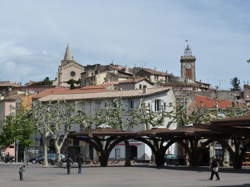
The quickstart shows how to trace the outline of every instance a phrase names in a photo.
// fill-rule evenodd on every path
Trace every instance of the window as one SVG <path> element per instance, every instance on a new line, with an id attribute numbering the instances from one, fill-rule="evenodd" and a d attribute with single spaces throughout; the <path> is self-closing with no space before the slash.
<path id="1" fill-rule="evenodd" d="M 161 101 L 160 103 L 161 100 L 160 99 L 156 99 L 155 102 L 155 111 L 160 111 L 160 107 Z"/>
<path id="2" fill-rule="evenodd" d="M 73 71 L 70 72 L 71 77 L 73 77 L 77 74 Z"/>
<path id="3" fill-rule="evenodd" d="M 151 107 L 149 102 L 148 105 L 148 109 L 151 110 Z"/>
<path id="4" fill-rule="evenodd" d="M 164 101 L 163 106 L 164 112 L 166 109 L 166 103 Z"/>
<path id="5" fill-rule="evenodd" d="M 129 100 L 129 105 L 131 109 L 134 108 L 134 100 L 132 99 Z"/>
<path id="6" fill-rule="evenodd" d="M 142 89 L 142 85 L 140 83 L 139 85 L 139 89 Z"/>
<path id="7" fill-rule="evenodd" d="M 108 102 L 105 102 L 104 105 L 104 107 L 107 107 L 108 106 Z"/>

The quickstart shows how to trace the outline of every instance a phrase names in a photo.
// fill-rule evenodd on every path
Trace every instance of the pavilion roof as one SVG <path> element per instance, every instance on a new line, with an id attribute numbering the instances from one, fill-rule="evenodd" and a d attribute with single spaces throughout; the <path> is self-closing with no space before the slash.
<path id="1" fill-rule="evenodd" d="M 211 123 L 212 125 L 229 126 L 249 126 L 250 128 L 250 113 L 249 111 L 246 115 L 234 117 L 222 119 L 223 120 L 216 120 Z"/>
<path id="2" fill-rule="evenodd" d="M 170 136 L 209 136 L 222 134 L 221 132 L 217 132 L 211 129 L 209 125 L 193 125 L 195 126 L 188 127 L 184 127 L 178 128 L 174 130 L 170 130 L 165 132 L 158 132 L 157 135 Z"/>
<path id="3" fill-rule="evenodd" d="M 137 132 L 138 135 L 143 135 L 141 136 L 145 135 L 143 136 L 151 135 L 155 135 L 159 133 L 163 133 L 171 131 L 170 129 L 166 128 L 151 128 L 153 129 L 145 130 Z"/>

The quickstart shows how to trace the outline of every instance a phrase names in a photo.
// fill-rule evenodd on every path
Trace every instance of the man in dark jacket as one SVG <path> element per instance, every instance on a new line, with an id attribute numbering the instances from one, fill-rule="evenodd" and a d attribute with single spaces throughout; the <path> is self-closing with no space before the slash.
<path id="1" fill-rule="evenodd" d="M 216 175 L 217 179 L 217 180 L 221 180 L 220 179 L 218 172 L 219 168 L 219 164 L 217 160 L 214 158 L 211 163 L 211 168 L 210 166 L 211 171 L 211 175 L 209 179 L 212 180 L 213 180 L 214 173 Z"/>
<path id="2" fill-rule="evenodd" d="M 20 181 L 24 180 L 23 179 L 23 173 L 25 170 L 24 171 L 25 165 L 22 165 L 19 169 L 19 173 Z"/>
<path id="3" fill-rule="evenodd" d="M 81 157 L 80 156 L 77 158 L 78 168 L 78 173 L 81 174 L 82 172 L 82 165 L 83 161 Z"/>
<path id="4" fill-rule="evenodd" d="M 73 162 L 72 158 L 69 156 L 68 156 L 66 160 L 67 174 L 69 175 L 70 174 L 71 166 L 71 165 Z"/>

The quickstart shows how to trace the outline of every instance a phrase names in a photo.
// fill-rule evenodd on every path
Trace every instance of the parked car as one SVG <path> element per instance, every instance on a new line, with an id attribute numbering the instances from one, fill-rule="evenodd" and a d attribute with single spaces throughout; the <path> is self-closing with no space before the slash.
<path id="1" fill-rule="evenodd" d="M 185 165 L 186 162 L 184 158 L 174 154 L 167 154 L 164 156 L 166 164 L 169 165 Z"/>
<path id="2" fill-rule="evenodd" d="M 47 158 L 48 158 L 48 162 L 53 165 L 54 164 L 56 163 L 56 154 L 54 153 L 48 153 Z M 44 162 L 44 156 L 42 155 L 39 156 L 34 158 L 29 159 L 29 162 L 36 163 L 40 163 L 40 164 Z M 64 154 L 60 154 L 61 161 L 64 162 L 65 162 L 65 156 Z"/>

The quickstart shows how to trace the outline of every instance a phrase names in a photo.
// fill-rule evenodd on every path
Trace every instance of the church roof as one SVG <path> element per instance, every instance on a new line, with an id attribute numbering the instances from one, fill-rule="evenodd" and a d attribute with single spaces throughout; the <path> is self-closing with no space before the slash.
<path id="1" fill-rule="evenodd" d="M 73 58 L 70 47 L 68 46 L 70 45 L 67 45 L 64 57 L 64 60 L 73 60 Z"/>

